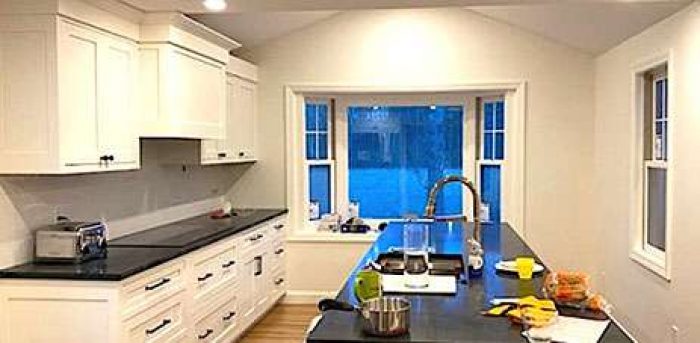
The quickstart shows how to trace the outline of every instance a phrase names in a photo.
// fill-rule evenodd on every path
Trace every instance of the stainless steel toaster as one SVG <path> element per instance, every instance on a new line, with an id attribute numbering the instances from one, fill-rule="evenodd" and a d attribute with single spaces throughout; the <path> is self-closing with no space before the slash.
<path id="1" fill-rule="evenodd" d="M 101 222 L 62 222 L 57 224 L 48 226 L 44 228 L 37 230 L 35 234 L 35 260 L 42 262 L 54 262 L 77 263 L 93 259 L 101 258 L 105 258 L 107 254 L 106 226 Z"/>

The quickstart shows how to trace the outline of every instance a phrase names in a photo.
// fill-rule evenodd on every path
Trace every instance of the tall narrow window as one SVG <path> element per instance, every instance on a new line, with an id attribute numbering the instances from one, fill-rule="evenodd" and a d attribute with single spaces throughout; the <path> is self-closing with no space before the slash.
<path id="1" fill-rule="evenodd" d="M 667 71 L 667 64 L 663 63 L 655 67 L 639 72 L 636 79 L 637 93 L 637 113 L 639 120 L 644 124 L 638 126 L 640 130 L 637 135 L 641 150 L 637 166 L 642 171 L 638 174 L 640 182 L 638 190 L 640 194 L 639 224 L 632 252 L 632 258 L 664 277 L 669 278 L 669 267 L 667 261 L 669 249 L 668 243 L 669 221 L 668 193 L 669 189 L 669 139 L 671 134 L 669 124 L 672 119 L 672 114 L 669 110 L 669 82 Z"/>
<path id="2" fill-rule="evenodd" d="M 644 249 L 652 254 L 659 255 L 664 253 L 666 249 L 667 190 L 668 132 L 668 81 L 664 67 L 648 73 L 646 77 L 649 84 L 646 89 L 651 88 L 650 97 L 650 110 L 646 110 L 645 121 L 646 125 L 645 134 L 646 155 L 644 159 Z"/>
<path id="3" fill-rule="evenodd" d="M 308 173 L 310 219 L 317 219 L 324 214 L 329 213 L 333 211 L 333 166 L 331 136 L 332 129 L 331 122 L 331 109 L 328 101 L 314 100 L 307 100 L 305 107 L 305 130 L 306 154 Z"/>
<path id="4" fill-rule="evenodd" d="M 491 222 L 501 222 L 501 179 L 502 165 L 505 155 L 505 107 L 504 100 L 499 98 L 488 98 L 481 101 L 479 120 L 480 132 L 480 150 L 478 154 L 481 200 L 488 210 L 488 220 Z"/>

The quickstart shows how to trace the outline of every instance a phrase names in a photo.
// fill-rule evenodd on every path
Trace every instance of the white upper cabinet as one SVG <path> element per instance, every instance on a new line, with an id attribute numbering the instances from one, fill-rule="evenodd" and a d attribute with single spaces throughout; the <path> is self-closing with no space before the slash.
<path id="1" fill-rule="evenodd" d="M 132 169 L 139 168 L 138 136 L 134 128 L 134 119 L 138 109 L 136 95 L 138 64 L 138 46 L 135 42 L 60 16 L 7 16 L 0 16 L 0 75 L 0 94 L 4 94 L 0 103 L 0 173 L 29 174 L 60 174 Z"/>
<path id="2" fill-rule="evenodd" d="M 141 58 L 140 76 L 143 125 L 144 129 L 141 135 L 145 137 L 158 137 L 200 139 L 221 139 L 225 137 L 226 99 L 226 66 L 229 50 L 239 46 L 237 43 L 179 14 L 173 13 L 148 14 L 142 25 L 140 54 Z"/>
<path id="3" fill-rule="evenodd" d="M 257 67 L 247 62 L 231 57 L 228 65 L 226 113 L 225 126 L 225 138 L 217 140 L 203 140 L 201 155 L 202 164 L 216 164 L 231 163 L 252 162 L 256 160 L 257 101 Z"/>

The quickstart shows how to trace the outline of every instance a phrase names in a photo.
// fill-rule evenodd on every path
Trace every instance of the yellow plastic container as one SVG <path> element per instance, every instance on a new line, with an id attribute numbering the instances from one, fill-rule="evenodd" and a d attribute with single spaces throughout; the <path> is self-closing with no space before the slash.
<path id="1" fill-rule="evenodd" d="M 531 257 L 519 257 L 515 259 L 518 272 L 519 278 L 528 280 L 532 278 L 533 271 L 534 267 L 534 259 Z"/>

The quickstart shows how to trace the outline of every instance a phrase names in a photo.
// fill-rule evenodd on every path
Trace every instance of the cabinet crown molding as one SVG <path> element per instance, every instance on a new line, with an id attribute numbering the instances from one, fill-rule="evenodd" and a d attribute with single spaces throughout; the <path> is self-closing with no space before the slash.
<path id="1" fill-rule="evenodd" d="M 242 44 L 194 20 L 179 12 L 153 12 L 146 13 L 141 22 L 142 26 L 170 26 L 184 31 L 221 47 L 228 51 L 242 47 Z M 171 37 L 160 37 L 154 36 L 147 31 L 141 41 L 161 41 Z"/>

